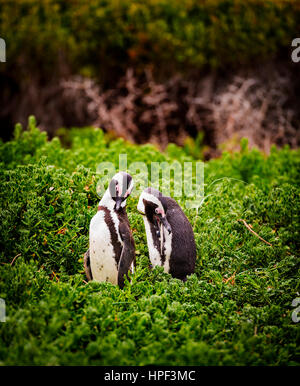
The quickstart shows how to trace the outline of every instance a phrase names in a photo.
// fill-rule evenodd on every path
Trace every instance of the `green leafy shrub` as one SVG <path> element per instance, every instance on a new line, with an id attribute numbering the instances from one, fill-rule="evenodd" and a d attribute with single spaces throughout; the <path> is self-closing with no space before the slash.
<path id="1" fill-rule="evenodd" d="M 67 64 L 76 72 L 80 72 L 86 76 L 109 74 L 114 70 L 118 72 L 125 69 L 131 64 L 141 68 L 146 64 L 152 63 L 168 73 L 172 70 L 209 67 L 216 68 L 250 63 L 255 59 L 260 60 L 276 53 L 283 47 L 288 48 L 299 30 L 300 20 L 299 2 L 289 0 L 252 0 L 246 2 L 242 0 L 208 0 L 199 2 L 195 0 L 133 0 L 107 1 L 103 0 L 64 2 L 57 0 L 50 0 L 37 2 L 33 0 L 23 0 L 16 2 L 0 0 L 0 36 L 6 40 L 8 62 L 0 67 L 3 72 L 21 62 L 20 75 L 25 76 L 24 68 L 31 69 L 35 67 L 53 75 L 53 65 L 61 63 Z"/>
<path id="2" fill-rule="evenodd" d="M 152 364 L 169 365 L 289 365 L 298 364 L 299 326 L 291 320 L 292 300 L 299 295 L 299 275 L 300 151 L 284 148 L 280 150 L 275 149 L 267 156 L 254 149 L 250 151 L 244 140 L 241 153 L 223 153 L 222 157 L 205 163 L 205 199 L 198 211 L 184 208 L 185 196 L 180 201 L 194 229 L 197 248 L 196 272 L 184 283 L 164 273 L 161 267 L 149 271 L 147 246 L 142 217 L 136 212 L 137 198 L 128 198 L 128 212 L 137 250 L 137 268 L 131 283 L 127 282 L 123 291 L 108 283 L 85 282 L 83 267 L 83 253 L 87 250 L 89 222 L 96 210 L 99 199 L 96 191 L 97 179 L 96 168 L 101 161 L 111 161 L 118 168 L 119 154 L 128 154 L 128 165 L 133 162 L 168 162 L 194 160 L 186 151 L 171 144 L 163 155 L 154 147 L 133 145 L 119 139 L 111 140 L 100 129 L 74 129 L 68 134 L 69 148 L 64 148 L 58 138 L 48 141 L 44 133 L 40 133 L 32 116 L 27 131 L 17 127 L 14 140 L 0 144 L 0 244 L 0 297 L 6 301 L 7 321 L 0 324 L 0 362 L 6 365 L 144 365 Z M 241 220 L 245 221 L 257 235 L 253 234 Z M 193 157 L 198 158 L 197 149 L 193 147 Z"/>

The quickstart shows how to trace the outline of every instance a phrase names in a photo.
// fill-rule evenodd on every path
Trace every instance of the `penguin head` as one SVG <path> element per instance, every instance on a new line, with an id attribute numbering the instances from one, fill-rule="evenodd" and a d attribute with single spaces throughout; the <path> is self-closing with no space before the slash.
<path id="1" fill-rule="evenodd" d="M 133 188 L 133 181 L 132 176 L 124 172 L 120 172 L 116 174 L 115 174 L 111 181 L 110 180 L 109 188 L 109 192 L 112 199 L 115 203 L 114 208 L 117 212 L 120 208 L 124 208 L 126 204 L 126 200 L 131 193 Z"/>
<path id="2" fill-rule="evenodd" d="M 148 221 L 154 225 L 157 230 L 158 237 L 160 235 L 159 231 L 160 227 L 160 224 L 162 224 L 168 232 L 169 234 L 173 231 L 166 217 L 166 208 L 163 203 L 163 197 L 162 193 L 157 190 L 153 188 L 147 188 L 141 193 L 138 204 L 137 209 L 142 215 L 147 217 Z"/>

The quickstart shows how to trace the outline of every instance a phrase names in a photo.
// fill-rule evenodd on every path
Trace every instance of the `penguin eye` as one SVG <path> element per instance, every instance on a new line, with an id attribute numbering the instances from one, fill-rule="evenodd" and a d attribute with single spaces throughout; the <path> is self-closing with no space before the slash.
<path id="1" fill-rule="evenodd" d="M 158 214 L 159 214 L 160 210 L 159 212 L 159 208 L 155 208 L 155 213 Z"/>
<path id="2" fill-rule="evenodd" d="M 120 194 L 120 188 L 118 184 L 118 182 L 116 182 L 115 188 L 117 196 L 118 195 Z"/>

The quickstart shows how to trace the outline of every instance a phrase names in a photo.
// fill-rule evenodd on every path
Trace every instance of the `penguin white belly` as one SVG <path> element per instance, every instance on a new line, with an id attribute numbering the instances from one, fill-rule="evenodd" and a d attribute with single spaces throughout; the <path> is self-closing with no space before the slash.
<path id="1" fill-rule="evenodd" d="M 144 217 L 144 221 L 147 238 L 147 242 L 148 246 L 150 261 L 153 266 L 159 265 L 164 267 L 164 272 L 169 273 L 170 265 L 170 260 L 172 245 L 172 235 L 166 230 L 161 223 L 160 232 L 161 235 L 160 240 L 160 251 L 155 247 L 150 225 L 146 217 Z M 162 259 L 163 249 L 165 254 L 165 260 L 162 265 Z"/>
<path id="2" fill-rule="evenodd" d="M 161 257 L 159 252 L 155 247 L 149 223 L 145 215 L 144 217 L 144 221 L 147 238 L 147 243 L 149 252 L 149 256 L 152 266 L 161 265 Z"/>
<path id="3" fill-rule="evenodd" d="M 164 244 L 163 244 L 165 255 L 165 259 L 163 267 L 164 267 L 164 272 L 169 273 L 170 267 L 170 258 L 172 250 L 172 233 L 168 234 L 170 233 L 163 227 L 164 240 Z M 161 233 L 162 235 L 162 232 Z"/>
<path id="4" fill-rule="evenodd" d="M 104 211 L 98 211 L 96 215 L 92 219 L 90 225 L 90 261 L 93 280 L 101 282 L 107 281 L 113 284 L 118 284 L 118 267 L 114 255 L 115 254 L 114 249 L 112 243 L 110 231 L 104 219 L 105 214 Z"/>

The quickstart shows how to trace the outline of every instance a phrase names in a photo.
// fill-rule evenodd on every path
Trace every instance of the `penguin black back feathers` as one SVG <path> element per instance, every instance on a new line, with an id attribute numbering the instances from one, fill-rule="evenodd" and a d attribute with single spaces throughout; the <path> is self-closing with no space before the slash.
<path id="1" fill-rule="evenodd" d="M 158 190 L 151 188 L 147 188 L 141 193 L 137 209 L 143 215 L 147 239 L 150 260 L 153 266 L 159 265 L 164 267 L 164 271 L 170 273 L 173 277 L 186 281 L 186 276 L 194 272 L 196 259 L 196 247 L 192 228 L 186 216 L 176 201 L 170 197 L 163 196 Z"/>

